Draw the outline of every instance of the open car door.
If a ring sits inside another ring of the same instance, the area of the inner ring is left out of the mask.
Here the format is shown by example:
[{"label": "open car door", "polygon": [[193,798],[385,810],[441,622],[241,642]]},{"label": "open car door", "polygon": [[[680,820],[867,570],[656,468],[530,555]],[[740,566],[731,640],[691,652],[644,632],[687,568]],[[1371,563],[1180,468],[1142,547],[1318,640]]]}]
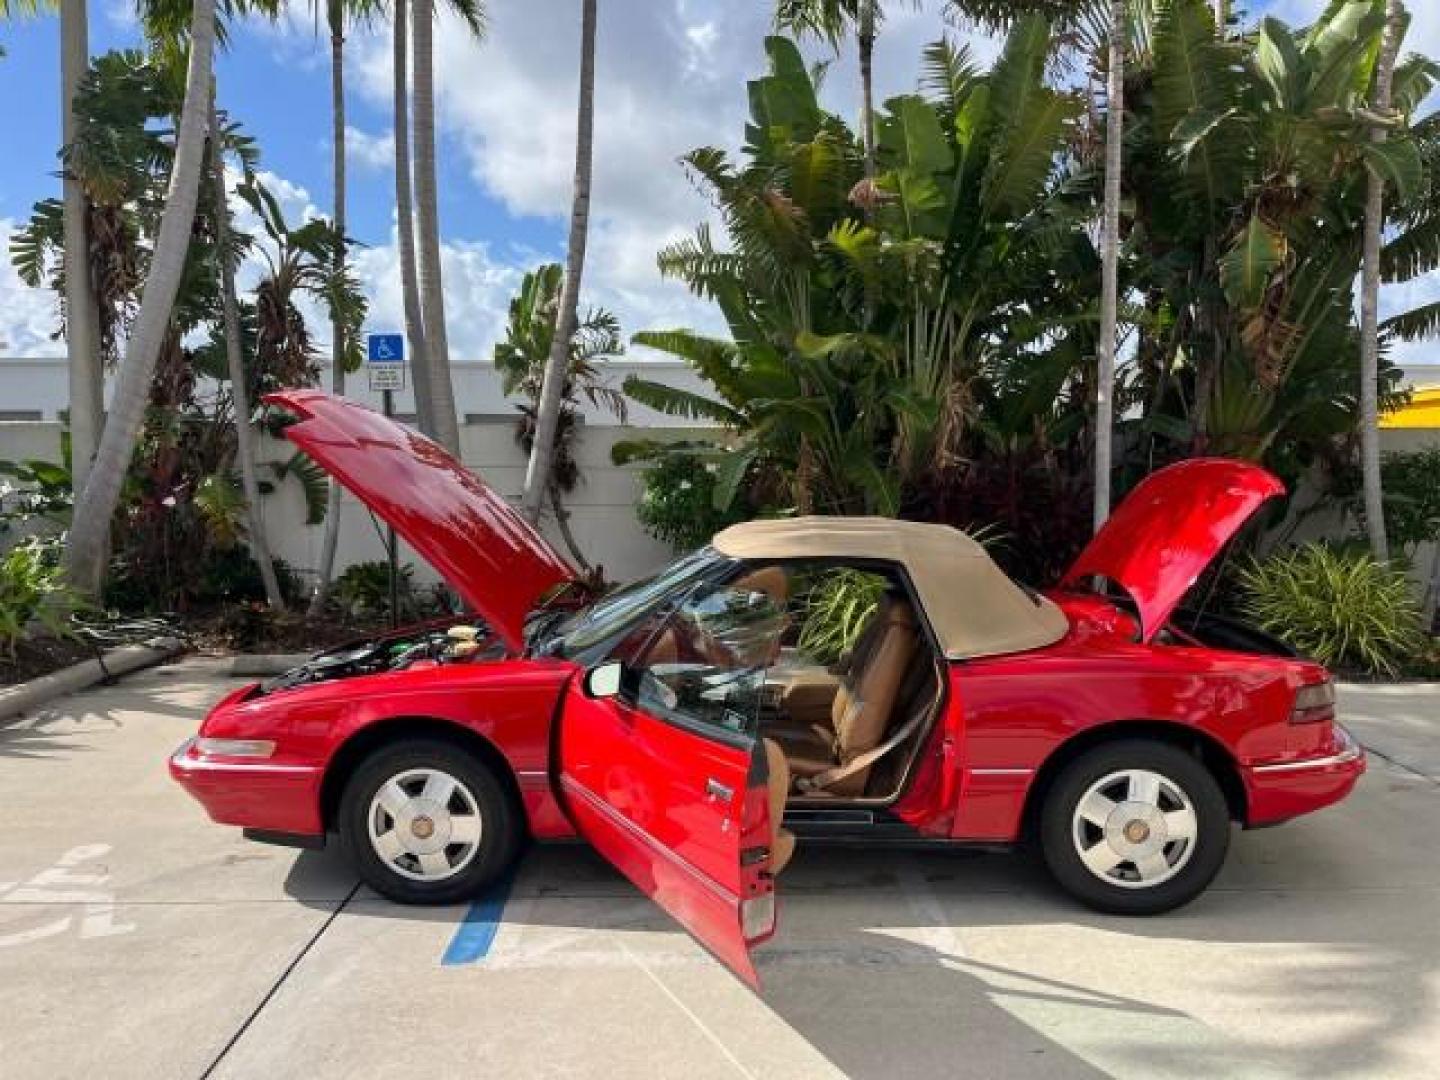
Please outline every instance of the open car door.
[{"label": "open car door", "polygon": [[605,857],[755,990],[760,987],[749,949],[772,936],[776,926],[775,875],[791,841],[775,827],[766,750],[757,733],[765,670],[776,650],[783,621],[765,610],[775,605],[762,594],[721,587],[692,594],[673,609],[648,621],[617,649],[617,659],[597,666],[570,684],[559,721],[558,770],[563,799],[578,831]]}]

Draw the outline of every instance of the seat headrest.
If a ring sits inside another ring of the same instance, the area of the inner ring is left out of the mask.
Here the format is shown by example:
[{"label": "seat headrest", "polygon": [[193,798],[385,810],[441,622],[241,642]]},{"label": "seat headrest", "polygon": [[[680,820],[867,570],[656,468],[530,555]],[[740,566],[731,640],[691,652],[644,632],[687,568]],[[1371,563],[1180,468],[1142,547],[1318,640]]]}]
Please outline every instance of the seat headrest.
[{"label": "seat headrest", "polygon": [[877,620],[888,625],[896,625],[912,627],[917,623],[914,610],[906,597],[899,595],[887,593],[881,599],[876,616]]},{"label": "seat headrest", "polygon": [[767,566],[750,572],[735,581],[733,588],[765,593],[779,607],[783,607],[787,604],[789,593],[789,577],[781,566]]}]

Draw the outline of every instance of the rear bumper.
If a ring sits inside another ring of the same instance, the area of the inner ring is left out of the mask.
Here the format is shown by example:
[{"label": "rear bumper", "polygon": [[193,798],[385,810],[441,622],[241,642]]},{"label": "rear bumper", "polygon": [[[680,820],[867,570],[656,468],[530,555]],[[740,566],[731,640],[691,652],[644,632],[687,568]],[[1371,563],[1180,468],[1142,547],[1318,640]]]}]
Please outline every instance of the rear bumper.
[{"label": "rear bumper", "polygon": [[319,812],[319,790],[323,772],[319,766],[264,761],[209,758],[197,752],[193,738],[181,745],[169,759],[169,775],[200,803],[213,821],[259,832],[323,837],[324,831]]},{"label": "rear bumper", "polygon": [[1290,761],[1267,763],[1242,768],[1249,810],[1247,825],[1254,826],[1272,824],[1326,807],[1341,800],[1349,794],[1367,767],[1364,750],[1345,728],[1336,723],[1334,745],[1323,755]]}]

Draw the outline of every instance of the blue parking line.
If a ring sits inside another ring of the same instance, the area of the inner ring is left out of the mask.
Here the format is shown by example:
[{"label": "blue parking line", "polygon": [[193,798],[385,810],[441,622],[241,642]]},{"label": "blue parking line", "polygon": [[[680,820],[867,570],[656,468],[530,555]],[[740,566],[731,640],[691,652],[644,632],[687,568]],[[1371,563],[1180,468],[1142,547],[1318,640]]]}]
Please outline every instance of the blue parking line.
[{"label": "blue parking line", "polygon": [[488,955],[502,920],[504,910],[513,882],[513,874],[508,874],[490,888],[485,895],[471,905],[441,960],[442,967],[473,963],[482,960]]}]

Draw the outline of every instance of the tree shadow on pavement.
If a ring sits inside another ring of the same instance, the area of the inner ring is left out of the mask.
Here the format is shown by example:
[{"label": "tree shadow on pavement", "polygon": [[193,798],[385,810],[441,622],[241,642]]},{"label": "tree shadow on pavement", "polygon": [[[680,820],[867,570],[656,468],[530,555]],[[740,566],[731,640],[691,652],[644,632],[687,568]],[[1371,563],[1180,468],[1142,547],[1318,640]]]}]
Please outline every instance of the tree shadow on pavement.
[{"label": "tree shadow on pavement", "polygon": [[[848,1077],[865,1078],[954,1075],[1186,1077],[1200,1075],[1288,1076],[1403,1075],[1407,1059],[1393,1045],[1433,1020],[1440,928],[1415,909],[1418,901],[1433,901],[1436,892],[1357,892],[1368,868],[1339,866],[1356,856],[1320,822],[1279,841],[1272,833],[1236,834],[1238,871],[1187,909],[1149,920],[1090,914],[1056,892],[1033,858],[946,853],[860,852],[816,848],[802,852],[781,878],[781,932],[757,953],[764,1006]],[[653,975],[712,1028],[722,1022],[709,1015],[717,971],[693,949],[686,964],[676,958],[678,929],[586,847],[533,848],[520,871],[504,917],[509,940],[522,942],[514,956],[497,946],[496,966],[548,966],[562,978],[567,964],[643,962],[660,936],[670,953],[654,956]],[[434,921],[436,913],[373,902],[367,916]],[[716,1027],[744,1058],[751,1034]],[[1297,1018],[1306,1020],[1302,1035],[1284,1037]],[[334,857],[308,853],[301,861]]]}]

